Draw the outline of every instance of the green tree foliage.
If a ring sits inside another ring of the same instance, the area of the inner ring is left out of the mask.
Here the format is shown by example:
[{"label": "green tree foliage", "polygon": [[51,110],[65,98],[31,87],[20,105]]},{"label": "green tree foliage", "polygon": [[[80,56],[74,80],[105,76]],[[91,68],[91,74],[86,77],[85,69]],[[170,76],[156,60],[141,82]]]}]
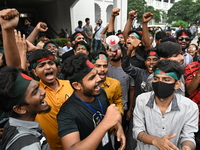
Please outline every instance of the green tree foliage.
[{"label": "green tree foliage", "polygon": [[145,0],[128,0],[128,12],[132,11],[133,10],[138,10],[137,14],[137,18],[135,18],[139,21],[137,22],[141,22],[142,18],[142,16],[146,11],[146,6],[145,8],[146,2]]},{"label": "green tree foliage", "polygon": [[175,3],[174,4],[168,11],[168,18],[167,22],[170,23],[174,22],[172,21],[182,20],[189,23],[192,22],[193,22],[193,15],[195,15],[198,11],[193,8],[195,3],[190,0],[183,0],[179,1]]},{"label": "green tree foliage", "polygon": [[188,27],[188,23],[182,20],[178,20],[178,21],[172,24],[172,27],[176,27],[181,26],[184,28]]},{"label": "green tree foliage", "polygon": [[162,11],[157,9],[153,9],[155,8],[151,6],[147,6],[147,4],[145,0],[128,0],[128,12],[132,10],[138,10],[137,15],[137,21],[141,23],[142,19],[142,15],[147,12],[152,12],[154,16],[153,15],[153,20],[154,18],[156,23],[157,21],[157,23],[161,21],[161,13]]}]

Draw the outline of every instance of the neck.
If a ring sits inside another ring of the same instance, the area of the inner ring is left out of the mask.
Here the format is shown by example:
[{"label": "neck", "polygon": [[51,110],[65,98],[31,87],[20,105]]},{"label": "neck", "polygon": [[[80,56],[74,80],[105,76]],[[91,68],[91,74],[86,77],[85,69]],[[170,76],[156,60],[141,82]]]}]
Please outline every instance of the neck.
[{"label": "neck", "polygon": [[113,66],[121,66],[121,60],[117,61],[117,62],[110,60],[110,64]]},{"label": "neck", "polygon": [[81,92],[76,90],[74,93],[83,101],[87,102],[91,102],[96,98],[94,97],[90,97],[85,95]]},{"label": "neck", "polygon": [[26,121],[35,121],[35,118],[37,114],[33,114],[31,115],[22,115],[18,118],[16,119],[18,119]]},{"label": "neck", "polygon": [[174,96],[174,94],[172,94],[172,95],[166,98],[159,98],[156,96],[155,95],[155,100],[157,105],[160,109],[163,115],[168,108]]}]

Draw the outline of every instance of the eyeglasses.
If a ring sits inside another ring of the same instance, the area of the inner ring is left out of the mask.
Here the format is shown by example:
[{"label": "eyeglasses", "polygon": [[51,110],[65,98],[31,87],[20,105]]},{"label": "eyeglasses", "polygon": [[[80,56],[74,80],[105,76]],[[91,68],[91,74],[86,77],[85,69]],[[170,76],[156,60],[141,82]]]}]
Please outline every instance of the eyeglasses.
[{"label": "eyeglasses", "polygon": [[190,41],[190,38],[187,38],[179,37],[178,40],[181,41],[185,40],[186,41]]}]

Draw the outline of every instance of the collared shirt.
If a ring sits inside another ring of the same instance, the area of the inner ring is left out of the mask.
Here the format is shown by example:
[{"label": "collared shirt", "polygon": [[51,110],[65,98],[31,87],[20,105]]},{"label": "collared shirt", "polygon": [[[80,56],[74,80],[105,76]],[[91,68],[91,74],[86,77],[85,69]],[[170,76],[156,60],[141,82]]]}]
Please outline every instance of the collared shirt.
[{"label": "collared shirt", "polygon": [[46,85],[41,81],[39,81],[40,85],[40,88],[44,89],[46,91],[46,95],[45,100],[51,107],[51,111],[47,113],[39,114],[36,117],[36,121],[39,122],[45,134],[46,134],[47,140],[51,148],[51,150],[57,150],[62,149],[62,145],[60,139],[60,138],[58,135],[58,124],[56,119],[56,115],[57,115],[62,105],[72,94],[74,90],[72,88],[68,80],[61,80],[55,79],[57,80],[59,84],[59,88],[56,91],[52,89]]},{"label": "collared shirt", "polygon": [[176,137],[175,137],[169,140],[180,149],[181,148],[181,144],[185,141],[192,141],[195,145],[194,136],[194,132],[198,132],[198,108],[196,104],[194,102],[187,98],[179,94],[174,94],[173,100],[171,102],[168,108],[164,114],[161,113],[160,109],[157,105],[154,98],[154,93],[152,92],[148,92],[142,94],[137,97],[136,104],[133,114],[133,136],[137,141],[137,146],[136,150],[158,150],[158,148],[152,145],[146,144],[137,140],[138,134],[143,131],[150,135],[160,137],[162,137],[166,135],[176,134]]},{"label": "collared shirt", "polygon": [[46,150],[50,150],[50,148],[42,131],[40,127],[38,122],[32,121],[27,121],[14,118],[10,117],[8,122],[5,126],[3,136],[3,149],[7,149],[8,147],[8,150],[17,149],[23,149]]},{"label": "collared shirt", "polygon": [[111,105],[112,104],[116,104],[116,105],[119,109],[119,110],[123,116],[123,114],[124,114],[122,102],[123,101],[122,98],[122,91],[120,83],[118,80],[108,77],[106,77],[106,80],[104,82],[101,86],[105,91],[107,95],[108,99]]}]

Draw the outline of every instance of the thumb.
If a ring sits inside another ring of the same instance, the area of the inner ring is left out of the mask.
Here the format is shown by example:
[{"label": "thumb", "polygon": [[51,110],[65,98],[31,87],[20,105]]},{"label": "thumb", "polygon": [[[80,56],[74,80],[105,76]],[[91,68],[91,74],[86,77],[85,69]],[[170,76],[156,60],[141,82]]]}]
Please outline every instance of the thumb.
[{"label": "thumb", "polygon": [[173,134],[165,136],[168,138],[166,139],[169,139],[174,138],[176,135],[177,134]]}]

